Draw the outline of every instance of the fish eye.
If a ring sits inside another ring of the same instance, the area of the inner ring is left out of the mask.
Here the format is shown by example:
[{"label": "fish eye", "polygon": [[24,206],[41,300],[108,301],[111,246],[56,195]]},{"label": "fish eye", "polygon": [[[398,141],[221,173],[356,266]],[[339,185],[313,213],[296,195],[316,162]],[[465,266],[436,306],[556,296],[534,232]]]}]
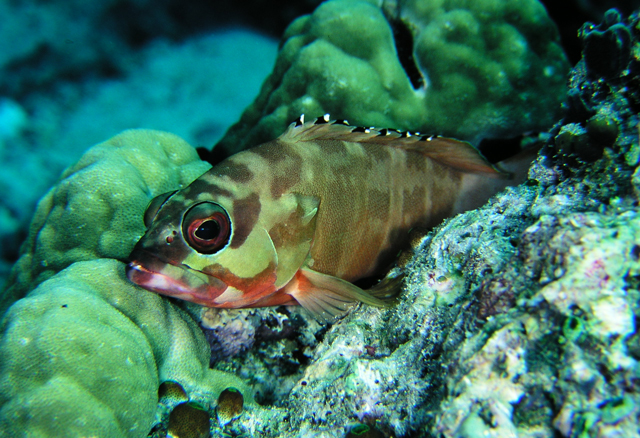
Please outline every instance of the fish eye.
[{"label": "fish eye", "polygon": [[191,207],[185,214],[183,218],[182,227],[183,235],[187,243],[194,249],[200,253],[205,254],[213,254],[221,250],[228,244],[231,234],[231,222],[225,209],[217,203],[209,202],[202,202]]},{"label": "fish eye", "polygon": [[148,205],[143,217],[144,226],[148,228],[157,214],[159,210],[170,197],[178,191],[173,191],[159,195],[152,199]]}]

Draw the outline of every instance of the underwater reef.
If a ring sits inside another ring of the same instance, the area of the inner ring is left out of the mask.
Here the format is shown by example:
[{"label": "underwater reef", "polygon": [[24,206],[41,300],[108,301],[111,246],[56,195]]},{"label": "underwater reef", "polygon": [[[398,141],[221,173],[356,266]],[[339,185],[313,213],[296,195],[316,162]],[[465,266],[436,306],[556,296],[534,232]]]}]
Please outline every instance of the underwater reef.
[{"label": "underwater reef", "polygon": [[[215,436],[294,437],[593,437],[638,436],[640,337],[635,330],[640,317],[640,145],[638,135],[640,100],[640,16],[636,13],[627,18],[609,10],[602,23],[585,23],[580,32],[584,57],[569,73],[567,94],[556,92],[546,111],[526,101],[520,111],[544,112],[547,121],[511,121],[499,135],[550,129],[532,139],[543,144],[524,184],[505,190],[481,208],[451,218],[427,234],[415,237],[412,252],[401,258],[405,279],[399,303],[387,309],[360,306],[332,325],[320,325],[299,307],[234,310],[207,309],[150,293],[128,282],[123,272],[127,256],[144,230],[143,215],[148,202],[158,194],[184,187],[210,167],[187,142],[174,135],[152,130],[129,130],[89,149],[40,201],[18,261],[0,298],[0,312],[6,312],[0,326],[0,436],[202,437]],[[385,15],[370,2],[334,0],[292,24],[283,41],[311,26],[317,12],[350,4],[369,10],[374,21]],[[373,125],[389,116],[378,108],[362,124]],[[530,30],[549,19],[533,14],[539,21],[518,23]],[[253,114],[270,82],[243,117]],[[565,84],[564,72],[558,69],[552,83]],[[411,86],[405,69],[391,66]],[[342,114],[353,123],[360,114]],[[486,132],[496,136],[495,126],[488,124]],[[567,99],[561,112],[554,109],[563,99]],[[487,2],[497,8],[510,2]],[[238,125],[227,135],[240,135]],[[247,124],[245,135],[256,135]]]},{"label": "underwater reef", "polygon": [[225,156],[272,139],[283,133],[287,125],[301,114],[328,114],[337,119],[347,119],[351,125],[382,127],[448,136],[473,142],[486,138],[516,136],[526,131],[547,129],[559,117],[560,105],[565,97],[565,75],[570,67],[561,48],[557,29],[538,0],[520,0],[508,2],[459,2],[451,0],[428,1],[380,2],[373,0],[335,0],[322,3],[312,14],[300,17],[290,25],[284,34],[274,70],[266,80],[259,95],[216,146]]},{"label": "underwater reef", "polygon": [[[0,2],[0,13],[5,17],[13,17],[0,26],[0,36],[4,49],[0,55],[0,230],[0,285],[4,285],[11,266],[17,259],[20,245],[27,235],[28,226],[38,201],[58,179],[64,170],[78,160],[87,148],[128,129],[140,128],[164,130],[181,136],[194,145],[213,145],[256,95],[264,78],[272,68],[277,50],[277,38],[285,27],[272,37],[240,25],[247,20],[235,20],[232,28],[227,24],[232,18],[227,15],[226,25],[213,31],[201,27],[202,21],[216,21],[224,15],[210,2],[189,2],[189,9],[179,5],[182,14],[173,15],[170,7],[174,0],[147,1],[109,0],[91,3],[62,0],[46,2],[28,0],[15,2]],[[190,18],[197,8],[208,10],[197,23]]]}]

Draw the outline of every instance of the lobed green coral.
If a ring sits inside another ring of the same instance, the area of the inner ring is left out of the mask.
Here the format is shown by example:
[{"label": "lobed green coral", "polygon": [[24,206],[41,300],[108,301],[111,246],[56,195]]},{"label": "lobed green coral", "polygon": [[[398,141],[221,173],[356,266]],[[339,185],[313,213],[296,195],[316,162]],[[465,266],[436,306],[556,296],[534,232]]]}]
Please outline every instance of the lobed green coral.
[{"label": "lobed green coral", "polygon": [[122,133],[92,148],[62,174],[61,179],[40,201],[31,224],[29,234],[21,249],[20,257],[13,269],[5,291],[0,298],[0,315],[14,301],[46,279],[77,261],[107,258],[126,260],[133,246],[145,231],[142,216],[149,201],[159,194],[184,187],[211,167],[200,160],[194,148],[173,134],[147,130],[131,130]]},{"label": "lobed green coral", "polygon": [[213,402],[226,387],[239,388],[247,400],[252,401],[251,391],[235,376],[209,369],[210,348],[197,324],[189,313],[156,294],[141,289],[126,280],[123,261],[144,231],[142,217],[149,200],[160,193],[177,189],[189,183],[211,166],[199,160],[194,149],[176,136],[156,131],[134,130],[125,132],[89,150],[77,164],[68,169],[39,205],[19,262],[14,268],[13,283],[3,298],[5,307],[21,297],[5,314],[0,329],[0,429],[5,436],[100,436],[145,437],[159,418],[163,406],[157,406],[159,385],[164,382],[177,382],[185,390],[189,400],[213,412]]},{"label": "lobed green coral", "polygon": [[197,325],[187,313],[155,294],[147,293],[128,282],[124,273],[124,263],[109,259],[100,259],[74,264],[41,284],[26,297],[15,304],[5,316],[1,327],[0,358],[0,428],[5,436],[63,436],[146,437],[154,423],[160,382],[179,381],[191,398],[207,407],[225,387],[238,385],[246,390],[242,382],[233,376],[208,369],[209,347]]},{"label": "lobed green coral", "polygon": [[329,112],[333,118],[344,118],[354,125],[383,127],[450,136],[476,142],[485,137],[505,137],[518,135],[526,131],[547,129],[556,119],[565,96],[565,80],[569,65],[560,47],[557,31],[542,5],[536,0],[461,1],[457,0],[381,2],[370,0],[332,0],[321,4],[313,14],[301,17],[290,25],[283,37],[275,67],[255,101],[215,147],[219,154],[226,155],[277,137],[289,123],[301,114],[314,118]]}]

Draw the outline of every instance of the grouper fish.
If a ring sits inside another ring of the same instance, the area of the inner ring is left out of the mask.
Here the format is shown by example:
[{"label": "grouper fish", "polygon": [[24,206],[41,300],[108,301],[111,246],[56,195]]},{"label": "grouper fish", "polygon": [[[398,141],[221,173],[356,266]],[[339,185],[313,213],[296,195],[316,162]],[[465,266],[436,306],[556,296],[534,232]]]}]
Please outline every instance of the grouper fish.
[{"label": "grouper fish", "polygon": [[423,136],[383,129],[353,127],[342,121],[332,121],[326,115],[308,123],[302,117],[277,139],[234,155],[216,165],[184,189],[159,196],[151,202],[144,216],[147,231],[131,253],[126,273],[132,282],[151,291],[215,308],[243,308],[300,304],[321,321],[330,321],[357,302],[383,307],[400,287],[400,282],[389,279],[366,291],[351,282],[378,274],[389,266],[407,241],[411,228],[431,228],[447,217],[481,205],[492,195],[507,185],[503,173],[487,162],[477,150],[468,143],[448,138]]}]

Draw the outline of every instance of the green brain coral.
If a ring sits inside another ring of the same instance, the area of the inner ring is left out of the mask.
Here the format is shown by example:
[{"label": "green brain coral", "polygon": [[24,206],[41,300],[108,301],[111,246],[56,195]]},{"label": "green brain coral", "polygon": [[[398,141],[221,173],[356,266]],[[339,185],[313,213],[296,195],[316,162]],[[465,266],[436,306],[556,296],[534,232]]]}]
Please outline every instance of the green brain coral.
[{"label": "green brain coral", "polygon": [[142,216],[149,201],[159,194],[184,187],[211,167],[200,160],[194,148],[173,134],[147,130],[131,130],[122,133],[90,149],[77,163],[66,170],[59,181],[40,201],[31,224],[29,234],[21,249],[21,254],[8,282],[8,289],[0,298],[0,313],[35,286],[76,261],[109,258],[125,260],[136,242],[145,231]]},{"label": "green brain coral", "polygon": [[207,408],[229,385],[240,389],[250,399],[251,392],[236,377],[209,369],[210,348],[198,326],[189,314],[166,299],[137,287],[126,279],[122,262],[144,230],[142,217],[149,200],[158,194],[183,187],[211,167],[199,159],[194,149],[175,135],[155,131],[135,130],[125,132],[89,150],[78,163],[67,170],[61,179],[40,202],[20,259],[14,269],[11,283],[3,298],[3,307],[11,305],[0,325],[0,429],[5,436],[63,436],[146,437],[157,418],[158,387],[165,381],[178,382],[192,401]]},{"label": "green brain coral", "polygon": [[228,386],[240,386],[246,393],[250,393],[237,378],[208,368],[210,349],[198,326],[187,313],[156,294],[146,292],[127,281],[124,272],[124,264],[115,260],[101,259],[85,262],[78,262],[41,284],[26,297],[12,306],[3,320],[0,347],[0,430],[8,436],[61,436],[146,437],[154,423],[160,382],[178,381],[192,399],[207,407]]},{"label": "green brain coral", "polygon": [[274,70],[263,86],[259,96],[216,147],[222,154],[230,154],[276,137],[302,113],[315,118],[329,112],[333,118],[346,118],[354,125],[384,127],[446,135],[473,141],[486,137],[501,137],[517,135],[528,130],[546,129],[556,120],[565,94],[565,80],[569,65],[561,49],[557,30],[538,0],[506,0],[476,1],[450,0],[383,2],[382,8],[373,0],[332,0],[321,4],[313,14],[301,17],[290,25],[283,38]]}]

